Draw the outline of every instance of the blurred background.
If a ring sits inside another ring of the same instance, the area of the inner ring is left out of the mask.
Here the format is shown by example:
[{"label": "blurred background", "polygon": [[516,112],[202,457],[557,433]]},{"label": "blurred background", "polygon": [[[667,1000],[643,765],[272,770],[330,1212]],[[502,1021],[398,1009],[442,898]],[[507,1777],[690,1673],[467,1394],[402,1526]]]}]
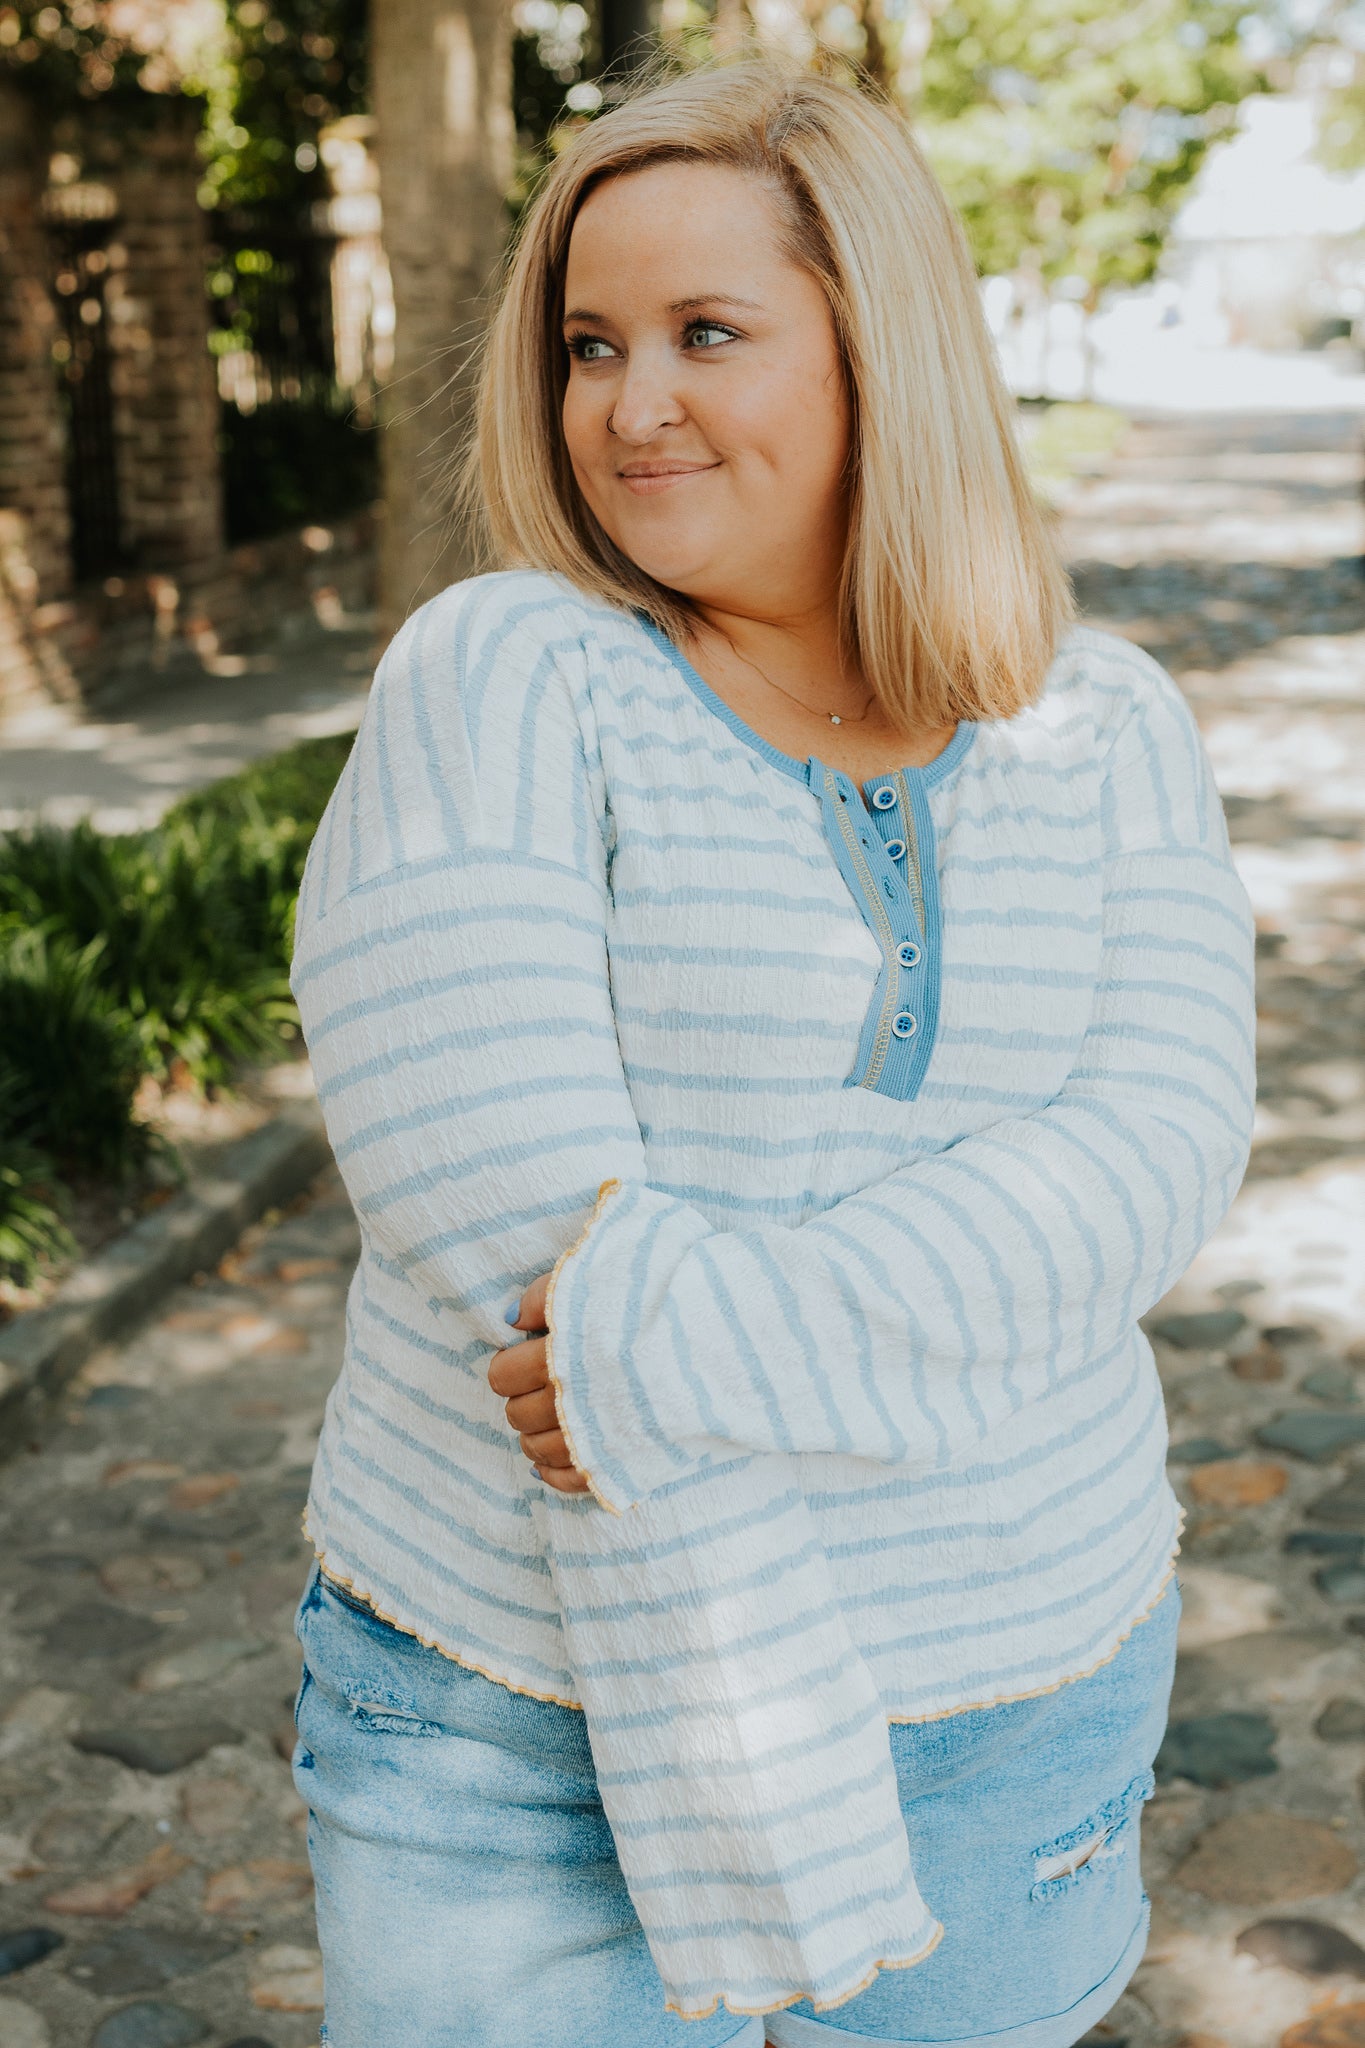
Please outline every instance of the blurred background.
[{"label": "blurred background", "polygon": [[322,1138],[287,981],[294,899],[308,845],[360,718],[377,650],[411,606],[471,566],[444,481],[469,418],[470,371],[501,252],[547,164],[644,56],[684,67],[753,44],[868,77],[906,107],[966,227],[1029,460],[1089,620],[1146,646],[1176,677],[1202,726],[1257,919],[1260,1095],[1252,1168],[1232,1214],[1176,1292],[1147,1318],[1171,1415],[1171,1475],[1187,1508],[1181,1668],[1143,1845],[1155,1917],[1147,1959],[1092,2048],[1365,2048],[1365,205],[1365,0],[511,0],[0,0],[0,1556],[0,2048],[300,2048],[316,2039],[321,1984],[290,1755],[291,1614],[308,1556],[297,1530],[316,1424],[338,1361],[355,1228]]},{"label": "blurred background", "polygon": [[1097,0],[715,0],[601,0],[595,15],[573,0],[365,6],[364,0],[72,0],[70,5],[0,6],[0,217],[4,220],[0,499],[5,514],[0,704],[37,689],[91,693],[152,666],[220,675],[265,623],[308,612],[326,629],[377,604],[385,623],[464,566],[439,493],[440,458],[464,422],[465,363],[506,234],[550,157],[612,98],[612,77],[651,49],[683,66],[747,41],[862,69],[907,107],[969,231],[1008,376],[1024,402],[1197,403],[1256,388],[1310,391],[1365,367],[1365,13],[1338,0],[1148,0],[1121,10]]}]

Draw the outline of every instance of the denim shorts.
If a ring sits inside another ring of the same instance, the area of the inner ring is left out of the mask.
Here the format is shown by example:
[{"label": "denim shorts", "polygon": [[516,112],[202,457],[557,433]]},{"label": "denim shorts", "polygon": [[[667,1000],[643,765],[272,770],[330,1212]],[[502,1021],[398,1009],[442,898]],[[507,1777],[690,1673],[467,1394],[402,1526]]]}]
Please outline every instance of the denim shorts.
[{"label": "denim shorts", "polygon": [[298,1613],[305,1664],[296,1717],[295,1780],[307,1805],[326,1993],[325,2042],[338,2048],[760,2048],[766,2038],[778,2048],[1068,2048],[1111,2008],[1143,1956],[1150,1910],[1139,1872],[1139,1823],[1167,1713],[1181,1597],[1175,1580],[1107,1665],[1048,1694],[890,1729],[918,1885],[946,1929],[933,1955],[912,1969],[886,1973],[840,2008],[817,2015],[805,2003],[757,2020],[721,2010],[689,2022],[665,2011],[661,1985],[621,1875],[597,1788],[583,1714],[500,1687],[391,1627],[314,1569]]}]

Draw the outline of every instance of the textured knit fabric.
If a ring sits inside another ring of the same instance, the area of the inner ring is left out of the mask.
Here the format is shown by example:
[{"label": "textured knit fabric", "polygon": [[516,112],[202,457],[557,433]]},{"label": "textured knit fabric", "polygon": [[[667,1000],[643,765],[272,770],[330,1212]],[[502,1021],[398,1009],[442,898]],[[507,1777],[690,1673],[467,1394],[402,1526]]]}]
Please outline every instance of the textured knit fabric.
[{"label": "textured knit fabric", "polygon": [[[551,578],[523,572],[457,585],[409,621],[385,657],[357,746],[314,847],[300,903],[295,983],[332,1139],[363,1229],[346,1356],[319,1450],[309,1527],[328,1569],[407,1631],[516,1688],[586,1707],[604,1810],[670,2003],[683,2013],[837,2004],[879,1967],[927,1955],[940,1931],[911,1874],[885,1724],[1042,1692],[1101,1664],[1166,1581],[1178,1534],[1159,1385],[1137,1318],[1171,1285],[1226,1209],[1245,1163],[1252,1108],[1251,923],[1195,728],[1172,682],[1137,649],[1084,629],[1067,639],[1040,703],[1013,721],[965,726],[935,764],[865,785],[779,753],[745,729],[657,635]],[[558,1261],[549,1320],[562,1418],[595,1498],[547,1495],[528,1471],[484,1376],[521,1287]]]}]

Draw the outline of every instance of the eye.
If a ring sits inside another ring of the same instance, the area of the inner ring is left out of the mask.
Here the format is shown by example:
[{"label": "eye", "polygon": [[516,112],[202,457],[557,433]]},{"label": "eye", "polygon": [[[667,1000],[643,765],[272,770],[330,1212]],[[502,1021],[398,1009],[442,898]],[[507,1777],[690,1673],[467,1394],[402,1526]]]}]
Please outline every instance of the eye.
[{"label": "eye", "polygon": [[596,362],[610,359],[616,352],[601,337],[584,334],[568,336],[567,345],[570,355],[584,362]]},{"label": "eye", "polygon": [[698,322],[693,324],[686,330],[685,341],[689,348],[709,349],[737,338],[736,330],[714,323]]}]

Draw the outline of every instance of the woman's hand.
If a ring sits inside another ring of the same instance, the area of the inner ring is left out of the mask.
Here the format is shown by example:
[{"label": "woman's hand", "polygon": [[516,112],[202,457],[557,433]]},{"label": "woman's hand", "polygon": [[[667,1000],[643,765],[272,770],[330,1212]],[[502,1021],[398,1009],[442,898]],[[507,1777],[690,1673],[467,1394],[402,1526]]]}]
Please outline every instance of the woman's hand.
[{"label": "woman's hand", "polygon": [[504,1399],[508,1421],[519,1436],[521,1448],[543,1483],[560,1492],[574,1494],[587,1491],[587,1478],[574,1467],[566,1439],[559,1425],[547,1361],[546,1306],[551,1275],[545,1273],[524,1291],[512,1327],[534,1333],[527,1340],[495,1354],[487,1376],[493,1391]]}]

